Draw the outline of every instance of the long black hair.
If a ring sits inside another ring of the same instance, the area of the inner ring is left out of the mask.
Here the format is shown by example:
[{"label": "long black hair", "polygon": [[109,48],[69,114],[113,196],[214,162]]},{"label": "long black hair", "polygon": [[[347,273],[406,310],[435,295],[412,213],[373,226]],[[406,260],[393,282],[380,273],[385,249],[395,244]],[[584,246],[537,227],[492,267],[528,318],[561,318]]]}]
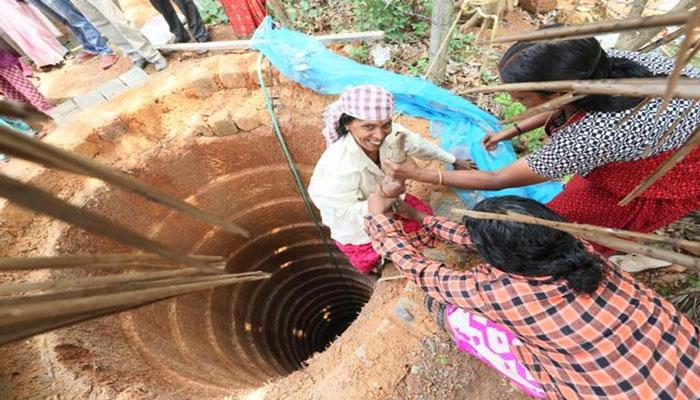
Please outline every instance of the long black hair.
[{"label": "long black hair", "polygon": [[343,113],[340,117],[338,121],[338,125],[337,132],[340,138],[341,137],[342,137],[349,133],[346,127],[346,125],[357,119],[347,114]]},{"label": "long black hair", "polygon": [[[609,57],[594,37],[568,40],[533,42],[517,42],[506,51],[499,64],[499,73],[503,83],[555,81],[562,80],[614,79],[651,77],[656,76],[643,65],[625,58]],[[636,97],[601,95],[591,95],[574,102],[576,106],[588,111],[622,111],[633,107],[641,102],[643,98]]]},{"label": "long black hair", "polygon": [[[525,276],[544,277],[550,276],[556,279],[565,279],[570,287],[577,292],[593,293],[600,284],[603,277],[602,259],[587,251],[581,242],[566,232],[538,225],[491,220],[485,220],[465,217],[464,222],[479,253],[489,264],[503,271]],[[473,209],[477,211],[500,213],[510,211],[549,220],[563,221],[563,218],[545,206],[535,201],[517,196],[504,196],[490,198],[479,202]]]}]

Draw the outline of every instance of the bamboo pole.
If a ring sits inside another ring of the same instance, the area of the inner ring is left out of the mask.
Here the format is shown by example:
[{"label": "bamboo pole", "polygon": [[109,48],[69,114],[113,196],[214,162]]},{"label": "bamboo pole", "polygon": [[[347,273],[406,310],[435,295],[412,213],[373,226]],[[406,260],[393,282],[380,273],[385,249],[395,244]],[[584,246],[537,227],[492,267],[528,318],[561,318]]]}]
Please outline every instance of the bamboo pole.
[{"label": "bamboo pole", "polygon": [[[587,224],[579,224],[547,220],[526,215],[510,212],[503,214],[484,212],[454,208],[453,211],[457,214],[479,219],[489,219],[503,221],[524,223],[540,225],[568,232],[573,235],[587,236],[596,235],[599,237],[608,238],[618,237],[630,239],[650,241],[669,245],[683,249],[692,251],[696,251],[700,250],[700,243],[686,240],[666,237],[658,235],[622,230]],[[691,257],[682,259],[690,263],[694,266],[700,267],[700,259]],[[609,247],[603,241],[602,245]],[[639,245],[637,243],[629,242],[635,245]]]},{"label": "bamboo pole", "polygon": [[643,108],[647,105],[648,105],[651,100],[651,98],[647,97],[634,107],[631,112],[623,117],[613,128],[613,130],[617,130],[618,129],[631,119]]},{"label": "bamboo pole", "polygon": [[[198,43],[178,43],[155,46],[156,49],[170,51],[199,51],[203,50],[212,51],[239,50],[247,50],[251,48],[252,40],[232,40],[228,41],[217,41]],[[383,31],[365,31],[367,32],[344,33],[317,36],[314,38],[325,44],[334,43],[345,43],[357,41],[375,41],[383,39],[385,34]]]},{"label": "bamboo pole", "polygon": [[111,184],[141,195],[150,200],[180,211],[193,217],[219,227],[229,232],[248,238],[249,234],[246,230],[234,224],[205,212],[184,201],[170,196],[127,175],[99,164],[87,158],[34,139],[25,136],[9,128],[0,126],[0,150],[6,154],[70,172],[99,179]]},{"label": "bamboo pole", "polygon": [[491,43],[501,43],[515,41],[526,42],[540,40],[567,39],[586,37],[599,34],[620,32],[648,28],[683,25],[690,19],[687,12],[678,12],[663,15],[633,18],[627,19],[607,21],[582,25],[564,27],[539,30],[516,34],[503,36],[491,41]]},{"label": "bamboo pole", "polygon": [[170,297],[237,283],[242,283],[266,279],[270,278],[270,274],[261,273],[256,276],[240,277],[232,274],[221,277],[212,277],[193,278],[184,283],[165,287],[160,287],[91,296],[22,304],[0,306],[0,327],[53,316],[74,314],[97,311],[101,309],[131,305],[159,300]]},{"label": "bamboo pole", "polygon": [[[5,270],[29,270],[63,268],[78,268],[87,266],[91,267],[95,266],[104,267],[131,267],[140,266],[147,264],[168,261],[173,262],[160,256],[151,254],[126,253],[124,254],[104,254],[82,255],[67,255],[43,257],[4,257],[0,258],[0,271]],[[218,267],[225,263],[225,259],[220,256],[198,255],[188,255],[188,258],[201,261],[212,267]],[[172,267],[172,265],[165,265],[162,267]]]},{"label": "bamboo pole", "polygon": [[570,92],[548,101],[536,107],[527,110],[523,113],[502,121],[501,123],[504,124],[522,120],[548,111],[552,111],[558,108],[586,97],[585,95],[580,95]]},{"label": "bamboo pole", "polygon": [[657,109],[656,117],[658,118],[668,105],[675,92],[682,71],[700,47],[700,42],[696,43],[696,36],[695,29],[700,23],[700,7],[697,7],[691,14],[685,27],[686,31],[686,36],[680,47],[676,60],[676,65],[672,72],[668,78],[668,83],[661,106]]},{"label": "bamboo pole", "polygon": [[662,146],[681,122],[685,121],[685,119],[689,113],[693,111],[698,104],[699,100],[694,100],[690,106],[680,115],[676,118],[666,131],[664,131],[657,141],[653,144],[648,145],[642,152],[642,156],[643,158],[647,157],[653,148],[658,148]]},{"label": "bamboo pole", "polygon": [[[513,83],[476,87],[462,91],[460,94],[486,93],[506,91],[574,91],[579,94],[624,95],[634,97],[647,97],[658,98],[664,96],[667,87],[665,78],[634,78],[630,79],[608,80],[581,80]],[[695,79],[680,79],[673,95],[680,98],[700,99],[700,82]]]},{"label": "bamboo pole", "polygon": [[[202,261],[188,258],[186,255],[170,249],[160,244],[112,222],[104,217],[81,209],[63,201],[42,190],[25,184],[0,174],[0,196],[29,209],[75,225],[91,232],[99,234],[128,245],[172,260],[180,264],[206,269],[211,269]],[[0,132],[0,137],[4,136]]]},{"label": "bamboo pole", "polygon": [[685,31],[685,26],[677,29],[673,32],[666,35],[653,42],[649,43],[638,50],[639,52],[644,53],[650,52],[657,48],[667,44],[675,40],[683,35]]},{"label": "bamboo pole", "polygon": [[[75,277],[63,279],[51,279],[46,281],[36,282],[27,282],[11,283],[0,285],[0,295],[9,295],[34,291],[57,291],[61,290],[66,291],[82,290],[109,285],[127,283],[147,281],[202,274],[210,274],[213,272],[204,272],[200,269],[196,268],[185,268],[153,272],[133,272],[94,277],[81,277],[77,280]],[[219,271],[220,274],[225,271]]]},{"label": "bamboo pole", "polygon": [[2,100],[0,103],[0,115],[2,115],[11,118],[17,118],[42,122],[46,122],[50,119],[48,115],[40,112],[27,104]]},{"label": "bamboo pole", "polygon": [[698,127],[686,143],[682,146],[670,157],[661,165],[648,177],[636,187],[624,198],[618,203],[619,206],[623,206],[627,205],[652,185],[667,172],[679,163],[698,146],[700,145],[700,127]]}]

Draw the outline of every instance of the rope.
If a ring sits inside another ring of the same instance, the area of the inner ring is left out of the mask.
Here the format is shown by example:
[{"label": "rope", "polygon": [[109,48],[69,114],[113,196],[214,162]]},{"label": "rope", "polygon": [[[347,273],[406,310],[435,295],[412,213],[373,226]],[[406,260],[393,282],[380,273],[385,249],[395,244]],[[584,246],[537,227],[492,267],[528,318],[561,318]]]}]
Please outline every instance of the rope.
[{"label": "rope", "polygon": [[336,270],[339,279],[342,279],[341,271],[337,259],[329,242],[323,230],[322,225],[312,207],[312,204],[305,186],[294,160],[289,150],[285,139],[283,135],[277,118],[274,110],[274,106],[270,95],[264,81],[263,70],[263,64],[264,56],[261,52],[258,58],[257,73],[262,93],[263,93],[265,104],[273,125],[273,129],[277,140],[288,164],[288,167],[295,181],[297,187],[303,200],[307,213],[314,224],[323,243],[324,247],[330,258]]}]

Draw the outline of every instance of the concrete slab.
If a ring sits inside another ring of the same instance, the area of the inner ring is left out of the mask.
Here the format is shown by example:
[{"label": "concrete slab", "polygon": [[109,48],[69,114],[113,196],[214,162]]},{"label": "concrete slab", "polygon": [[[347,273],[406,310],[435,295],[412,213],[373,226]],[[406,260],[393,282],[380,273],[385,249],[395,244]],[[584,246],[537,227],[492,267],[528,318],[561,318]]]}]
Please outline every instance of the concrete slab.
[{"label": "concrete slab", "polygon": [[107,100],[111,100],[111,99],[128,90],[129,88],[125,83],[118,79],[112,79],[97,89]]},{"label": "concrete slab", "polygon": [[62,124],[68,121],[76,112],[80,110],[80,108],[72,99],[63,102],[59,104],[54,107],[49,111],[49,115],[55,120],[57,124]]},{"label": "concrete slab", "polygon": [[124,84],[130,88],[138,87],[144,85],[148,81],[149,77],[147,73],[143,70],[134,66],[133,68],[121,75],[119,78]]},{"label": "concrete slab", "polygon": [[98,90],[94,90],[75,97],[74,96],[73,101],[82,109],[87,109],[99,104],[107,102],[105,98]]}]

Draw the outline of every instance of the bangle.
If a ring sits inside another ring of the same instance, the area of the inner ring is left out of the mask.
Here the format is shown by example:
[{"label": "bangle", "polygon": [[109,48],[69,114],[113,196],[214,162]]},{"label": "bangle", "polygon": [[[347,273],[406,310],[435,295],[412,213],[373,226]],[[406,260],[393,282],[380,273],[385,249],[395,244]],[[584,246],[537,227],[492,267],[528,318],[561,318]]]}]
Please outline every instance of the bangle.
[{"label": "bangle", "polygon": [[438,177],[438,186],[442,186],[443,184],[443,177],[442,173],[440,169],[437,169]]},{"label": "bangle", "polygon": [[523,130],[519,127],[517,123],[516,122],[513,126],[516,130],[518,135],[522,134],[523,132]]}]

